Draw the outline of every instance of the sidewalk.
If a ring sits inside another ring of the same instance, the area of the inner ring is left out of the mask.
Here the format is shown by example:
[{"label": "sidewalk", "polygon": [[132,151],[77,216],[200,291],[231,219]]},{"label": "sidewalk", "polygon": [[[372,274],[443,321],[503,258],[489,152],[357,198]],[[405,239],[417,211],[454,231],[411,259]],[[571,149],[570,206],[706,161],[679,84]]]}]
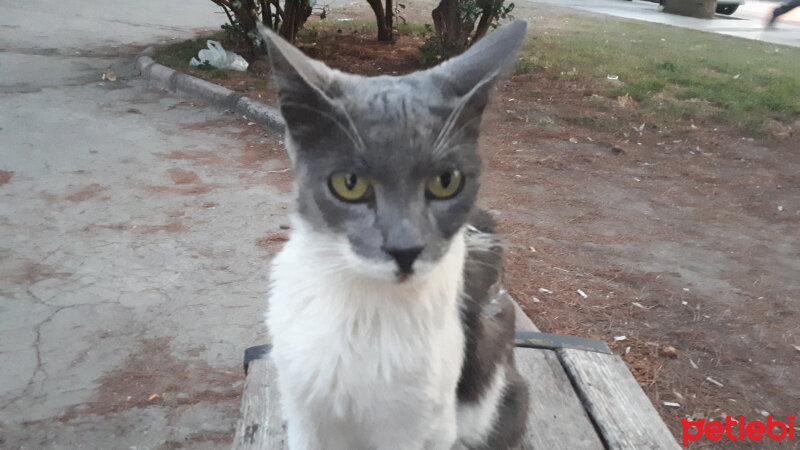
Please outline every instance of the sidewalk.
[{"label": "sidewalk", "polygon": [[776,24],[775,29],[765,30],[764,26],[767,15],[778,3],[758,1],[748,1],[730,16],[716,14],[712,20],[687,17],[661,12],[658,3],[642,1],[606,0],[528,0],[529,2],[577,9],[591,12],[656,23],[733,36],[789,46],[800,47],[800,11],[793,11]]},{"label": "sidewalk", "polygon": [[[65,2],[0,0],[0,337],[0,447],[45,449],[226,448],[232,440],[243,379],[241,360],[244,347],[265,342],[266,272],[271,251],[264,237],[279,231],[289,204],[285,174],[267,174],[288,167],[277,136],[228,113],[153,89],[134,72],[133,57],[146,44],[188,38],[201,29],[217,29],[224,19],[210,1]],[[116,81],[101,80],[102,73],[113,70]]]}]

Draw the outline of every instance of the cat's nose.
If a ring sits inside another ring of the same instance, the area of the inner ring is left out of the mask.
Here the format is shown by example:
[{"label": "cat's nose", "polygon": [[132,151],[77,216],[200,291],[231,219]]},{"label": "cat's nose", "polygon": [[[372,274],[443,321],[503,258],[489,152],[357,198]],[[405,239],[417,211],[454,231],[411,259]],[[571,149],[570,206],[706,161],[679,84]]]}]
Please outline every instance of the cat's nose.
[{"label": "cat's nose", "polygon": [[423,249],[422,245],[417,247],[401,248],[385,248],[384,251],[393,257],[397,264],[402,274],[412,274],[412,266],[414,262]]}]

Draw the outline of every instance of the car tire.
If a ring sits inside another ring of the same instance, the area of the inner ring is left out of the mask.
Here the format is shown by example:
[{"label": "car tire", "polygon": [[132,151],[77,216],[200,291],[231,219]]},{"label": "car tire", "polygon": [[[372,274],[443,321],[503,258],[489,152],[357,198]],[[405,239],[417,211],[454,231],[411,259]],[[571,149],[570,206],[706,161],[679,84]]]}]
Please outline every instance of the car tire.
[{"label": "car tire", "polygon": [[716,12],[720,14],[729,15],[733,14],[738,8],[739,5],[717,5],[716,8]]}]

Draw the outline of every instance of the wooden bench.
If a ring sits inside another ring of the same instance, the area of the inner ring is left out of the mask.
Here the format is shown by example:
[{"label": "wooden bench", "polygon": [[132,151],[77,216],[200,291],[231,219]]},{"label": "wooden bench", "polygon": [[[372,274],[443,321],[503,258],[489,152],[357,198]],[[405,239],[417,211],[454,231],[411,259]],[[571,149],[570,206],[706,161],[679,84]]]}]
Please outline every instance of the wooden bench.
[{"label": "wooden bench", "polygon": [[[641,450],[648,449],[676,449],[680,448],[661,418],[622,360],[609,352],[603,353],[604,344],[581,346],[579,338],[571,342],[545,341],[527,333],[538,333],[538,329],[515,303],[517,310],[516,328],[518,335],[515,353],[519,371],[529,384],[530,396],[528,427],[520,449],[566,450],[621,449]],[[282,450],[287,448],[285,426],[280,412],[279,395],[275,386],[275,369],[269,357],[250,361],[233,448],[237,450]]]}]

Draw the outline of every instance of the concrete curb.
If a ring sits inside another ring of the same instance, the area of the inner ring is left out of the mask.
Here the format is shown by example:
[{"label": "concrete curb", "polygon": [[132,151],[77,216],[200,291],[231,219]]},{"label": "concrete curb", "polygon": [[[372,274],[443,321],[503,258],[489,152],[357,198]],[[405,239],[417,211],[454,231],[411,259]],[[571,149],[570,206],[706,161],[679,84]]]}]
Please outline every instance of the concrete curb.
[{"label": "concrete curb", "polygon": [[196,99],[208,105],[232,111],[260,125],[280,133],[285,130],[285,123],[280,113],[276,108],[265,105],[250,98],[229,89],[189,75],[181,73],[162,65],[156,63],[148,54],[152,51],[148,49],[136,58],[136,67],[143,78],[147,79],[152,86],[174,93]]}]

